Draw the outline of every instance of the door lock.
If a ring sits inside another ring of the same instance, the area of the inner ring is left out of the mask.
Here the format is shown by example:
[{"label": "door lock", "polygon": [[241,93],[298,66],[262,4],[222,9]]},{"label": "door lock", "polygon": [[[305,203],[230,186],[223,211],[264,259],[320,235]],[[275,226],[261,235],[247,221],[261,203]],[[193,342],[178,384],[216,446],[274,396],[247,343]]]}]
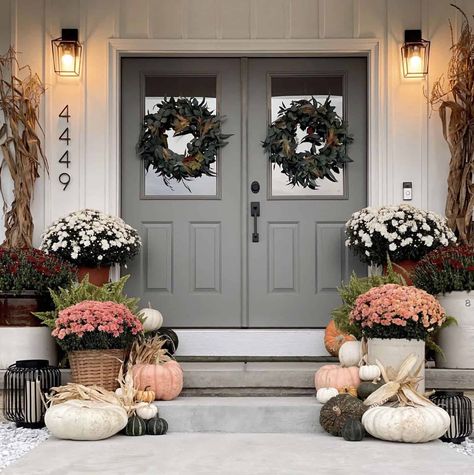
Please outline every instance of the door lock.
[{"label": "door lock", "polygon": [[252,236],[252,242],[256,243],[259,242],[258,223],[258,218],[260,215],[260,202],[251,202],[251,215],[254,219],[254,224]]}]

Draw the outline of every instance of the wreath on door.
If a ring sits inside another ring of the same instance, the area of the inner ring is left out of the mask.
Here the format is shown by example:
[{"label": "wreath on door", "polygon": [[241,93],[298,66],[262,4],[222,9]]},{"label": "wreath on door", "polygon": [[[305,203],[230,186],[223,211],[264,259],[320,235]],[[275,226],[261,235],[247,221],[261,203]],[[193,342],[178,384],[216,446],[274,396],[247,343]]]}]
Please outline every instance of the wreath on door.
[{"label": "wreath on door", "polygon": [[[158,112],[145,115],[137,148],[138,155],[144,162],[145,170],[153,169],[157,175],[162,176],[166,185],[170,187],[170,180],[174,179],[179,182],[201,177],[202,175],[215,176],[210,166],[217,160],[218,150],[227,144],[225,140],[231,136],[223,134],[221,130],[222,118],[209,109],[204,98],[200,103],[196,98],[171,97],[156,105]],[[187,143],[185,154],[180,154],[168,148],[168,134],[169,130],[174,130],[174,136],[183,136],[191,133],[194,137]]]},{"label": "wreath on door", "polygon": [[[307,187],[313,190],[319,188],[316,180],[325,178],[333,182],[338,181],[334,174],[338,174],[345,164],[353,161],[347,154],[347,145],[353,141],[353,137],[348,134],[347,125],[337,113],[328,96],[324,103],[320,103],[313,97],[309,100],[292,101],[289,107],[281,106],[277,118],[268,128],[267,135],[263,145],[264,149],[269,153],[269,159],[272,164],[281,166],[281,171],[288,176],[288,184],[295,186]],[[310,150],[297,152],[297,148],[300,143],[311,143]],[[300,142],[297,138],[297,131],[298,127],[307,133]]]}]

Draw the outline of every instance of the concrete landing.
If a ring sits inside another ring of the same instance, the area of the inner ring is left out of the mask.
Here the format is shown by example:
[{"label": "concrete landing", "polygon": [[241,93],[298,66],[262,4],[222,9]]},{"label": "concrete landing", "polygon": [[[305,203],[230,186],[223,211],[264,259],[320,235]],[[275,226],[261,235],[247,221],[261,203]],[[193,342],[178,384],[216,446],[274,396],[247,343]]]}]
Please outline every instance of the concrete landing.
[{"label": "concrete landing", "polygon": [[161,416],[168,421],[170,432],[215,432],[238,433],[314,433],[322,430],[319,425],[319,414],[321,406],[314,397],[182,397],[172,401],[156,401]]},{"label": "concrete landing", "polygon": [[398,444],[369,439],[359,442],[350,442],[324,434],[175,434],[135,437],[117,436],[100,442],[81,442],[63,441],[52,438],[39,446],[22,459],[5,470],[2,475],[167,475],[347,475],[472,475],[474,458],[461,454],[439,441],[426,444]]}]

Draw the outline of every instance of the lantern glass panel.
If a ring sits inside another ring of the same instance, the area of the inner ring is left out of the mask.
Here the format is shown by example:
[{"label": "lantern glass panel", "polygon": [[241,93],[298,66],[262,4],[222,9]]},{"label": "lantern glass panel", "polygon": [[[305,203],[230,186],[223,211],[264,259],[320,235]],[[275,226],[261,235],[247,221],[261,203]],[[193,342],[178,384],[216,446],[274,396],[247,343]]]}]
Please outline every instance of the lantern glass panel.
[{"label": "lantern glass panel", "polygon": [[418,78],[422,77],[428,73],[429,59],[429,54],[430,42],[422,40],[419,42],[405,43],[401,49],[403,70],[404,77],[411,78]]},{"label": "lantern glass panel", "polygon": [[54,68],[55,72],[62,76],[79,76],[81,63],[82,49],[82,45],[75,41],[64,41],[60,38],[53,41],[52,44]]}]

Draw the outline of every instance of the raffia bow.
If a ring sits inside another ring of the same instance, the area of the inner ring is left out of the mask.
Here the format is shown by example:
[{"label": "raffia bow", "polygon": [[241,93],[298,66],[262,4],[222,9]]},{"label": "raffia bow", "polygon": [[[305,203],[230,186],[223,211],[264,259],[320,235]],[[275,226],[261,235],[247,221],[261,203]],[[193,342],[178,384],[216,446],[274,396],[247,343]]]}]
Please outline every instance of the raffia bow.
[{"label": "raffia bow", "polygon": [[390,401],[401,406],[430,406],[434,404],[428,398],[416,391],[416,384],[422,379],[419,375],[423,361],[416,367],[418,358],[415,354],[411,354],[404,360],[397,373],[391,368],[385,368],[378,359],[376,363],[380,369],[385,384],[370,395],[363,403],[368,406],[375,406],[382,405]]}]

